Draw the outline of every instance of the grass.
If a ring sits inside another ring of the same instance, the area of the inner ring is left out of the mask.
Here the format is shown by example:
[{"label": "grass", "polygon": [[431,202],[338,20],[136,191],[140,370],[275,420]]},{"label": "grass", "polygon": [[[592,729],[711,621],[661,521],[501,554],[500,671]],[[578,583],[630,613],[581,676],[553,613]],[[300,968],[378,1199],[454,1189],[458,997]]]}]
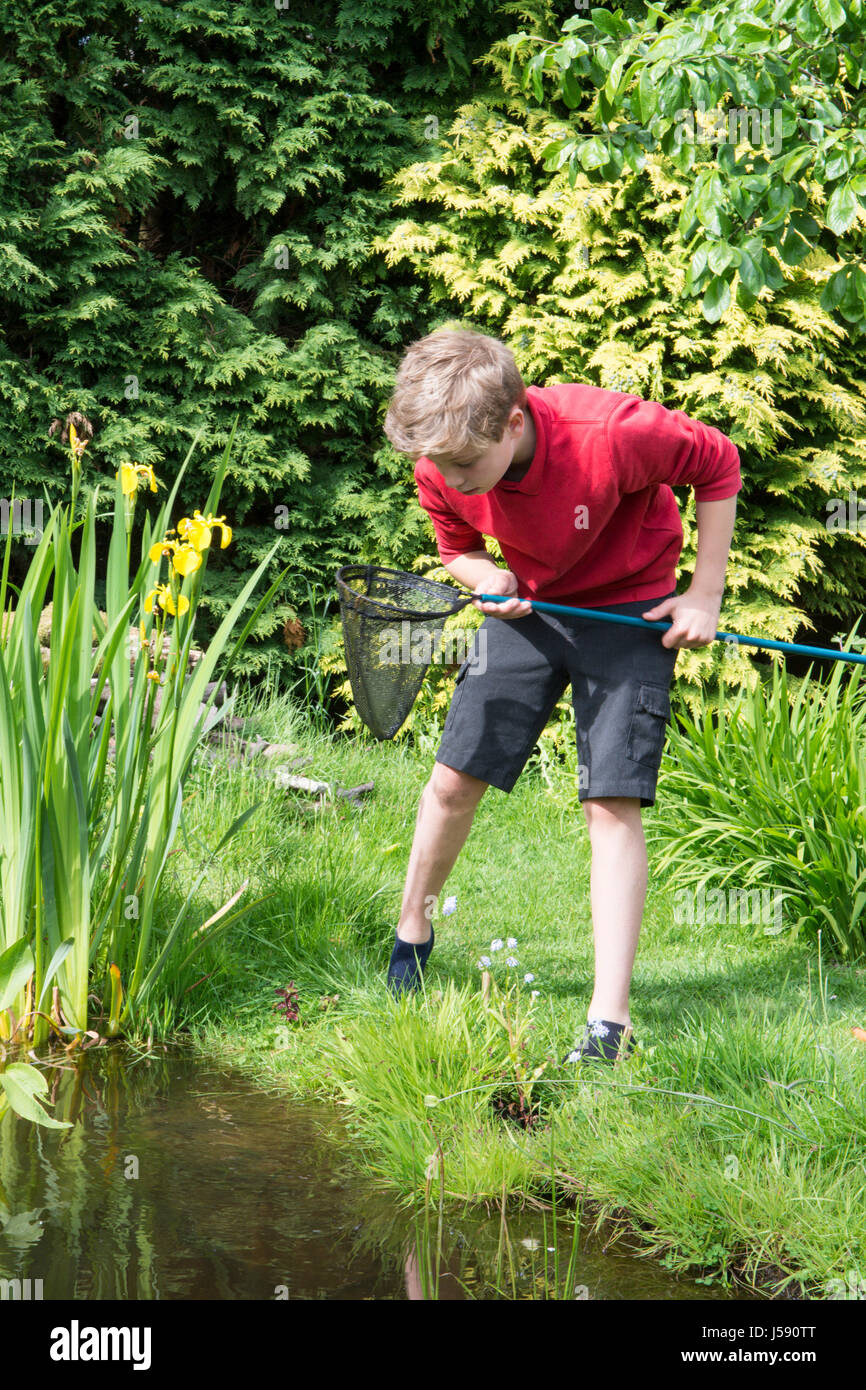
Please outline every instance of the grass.
[{"label": "grass", "polygon": [[[530,766],[509,797],[491,788],[482,799],[468,840],[441,897],[423,995],[394,1001],[384,986],[419,797],[432,763],[401,745],[333,739],[307,728],[286,702],[272,699],[249,710],[254,727],[315,760],[301,771],[348,787],[372,779],[377,789],[360,810],[340,802],[335,810],[306,814],[299,796],[278,788],[263,764],[195,772],[186,853],[172,862],[178,895],[205,848],[254,800],[264,804],[221,856],[202,892],[201,920],[248,879],[250,895],[268,898],[202,955],[201,976],[186,986],[170,1017],[184,1020],[202,1053],[234,1064],[288,1095],[332,1099],[347,1107],[352,1160],[403,1209],[438,1210],[441,1203],[516,1202],[580,1202],[583,1218],[673,1271],[774,1296],[830,1297],[866,1278],[864,1045],[849,1030],[866,1022],[866,971],[786,935],[760,937],[751,926],[682,923],[672,910],[676,881],[653,873],[633,979],[631,1010],[639,1046],[627,1062],[576,1076],[557,1064],[581,1032],[593,983],[588,836],[567,778],[549,788]],[[288,1023],[272,1010],[277,988],[298,988],[300,1020]],[[483,953],[494,959],[492,992],[484,998],[478,961]],[[455,894],[458,908],[444,918],[441,903]],[[490,955],[493,938],[518,944]],[[661,801],[644,821],[666,813]]]},{"label": "grass", "polygon": [[[860,665],[847,672],[838,662],[826,680],[805,680],[791,693],[784,665],[776,664],[756,690],[738,689],[715,709],[703,696],[694,715],[683,715],[669,733],[665,788],[672,810],[654,829],[659,867],[674,866],[686,894],[712,870],[718,884],[733,881],[744,894],[756,889],[778,899],[789,929],[816,942],[818,932],[842,959],[866,961],[866,694]],[[713,862],[707,866],[706,844],[713,844]]]}]

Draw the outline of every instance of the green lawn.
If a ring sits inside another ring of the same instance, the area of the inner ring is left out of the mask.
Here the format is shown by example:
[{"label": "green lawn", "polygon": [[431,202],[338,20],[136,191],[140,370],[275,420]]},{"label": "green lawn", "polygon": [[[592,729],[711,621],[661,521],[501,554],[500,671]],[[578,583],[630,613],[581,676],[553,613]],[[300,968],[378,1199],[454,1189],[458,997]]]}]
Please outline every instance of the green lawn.
[{"label": "green lawn", "polygon": [[[593,983],[588,833],[566,776],[550,787],[530,768],[510,796],[491,788],[480,805],[468,840],[440,900],[423,997],[393,1001],[384,984],[420,793],[433,762],[398,745],[325,738],[308,730],[284,701],[256,708],[253,722],[267,737],[293,743],[314,762],[300,772],[349,786],[373,780],[376,790],[363,807],[304,814],[302,799],[279,788],[264,765],[196,769],[186,848],[173,862],[177,892],[232,818],[257,799],[263,806],[218,861],[202,901],[202,921],[248,879],[247,898],[272,895],[210,947],[167,1021],[189,1025],[202,1052],[243,1067],[271,1088],[346,1102],[355,1161],[402,1205],[439,1198],[439,1171],[429,1160],[442,1146],[446,1200],[549,1195],[552,1152],[559,1195],[581,1197],[585,1214],[616,1219],[633,1248],[661,1257],[672,1270],[739,1281],[757,1290],[825,1298],[866,1286],[865,1046],[849,1030],[866,1021],[864,970],[819,962],[814,947],[740,926],[693,926],[674,920],[674,882],[652,875],[630,1003],[638,1047],[629,1062],[581,1076],[559,1070],[558,1060],[581,1034]],[[545,1070],[525,1098],[539,1116],[529,1129],[499,1112],[518,1097],[516,1066],[524,1078],[544,1063]],[[481,997],[480,955],[494,959],[493,977],[508,1000],[510,1034]],[[301,1022],[286,1023],[272,1009],[276,989],[293,981],[298,988]],[[491,953],[491,941],[511,937],[518,946]],[[666,814],[663,794],[644,821]],[[455,895],[458,910],[444,918],[444,898]]]}]

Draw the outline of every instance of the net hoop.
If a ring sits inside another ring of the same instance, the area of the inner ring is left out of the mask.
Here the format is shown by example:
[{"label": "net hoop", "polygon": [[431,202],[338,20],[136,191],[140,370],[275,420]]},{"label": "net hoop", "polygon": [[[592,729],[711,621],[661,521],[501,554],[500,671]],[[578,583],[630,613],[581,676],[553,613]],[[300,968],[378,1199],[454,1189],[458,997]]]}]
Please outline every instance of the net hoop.
[{"label": "net hoop", "polygon": [[[465,606],[468,600],[458,593],[448,584],[412,575],[413,587],[429,594],[430,598],[439,600],[447,606],[441,608],[420,610],[406,608],[398,603],[390,603],[369,593],[372,583],[381,578],[387,583],[391,576],[405,580],[407,572],[386,567],[359,564],[341,567],[336,574],[336,581],[341,601],[348,607],[370,618],[436,621],[451,616]],[[364,590],[354,587],[351,581],[363,581]]]}]

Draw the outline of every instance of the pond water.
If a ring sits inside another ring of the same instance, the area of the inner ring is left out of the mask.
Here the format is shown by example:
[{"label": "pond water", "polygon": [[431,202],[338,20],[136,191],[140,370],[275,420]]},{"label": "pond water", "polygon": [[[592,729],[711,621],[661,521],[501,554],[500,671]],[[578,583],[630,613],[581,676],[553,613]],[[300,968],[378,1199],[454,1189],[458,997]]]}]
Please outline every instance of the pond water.
[{"label": "pond water", "polygon": [[[182,1047],[138,1056],[121,1044],[88,1052],[74,1065],[57,1063],[48,1070],[55,1118],[75,1122],[64,1132],[37,1127],[8,1112],[0,1122],[0,1279],[30,1280],[30,1296],[51,1300],[271,1300],[281,1298],[341,1300],[422,1298],[431,1285],[418,1269],[428,1267],[411,1209],[402,1211],[352,1168],[345,1145],[348,1133],[340,1106],[270,1095],[237,1072],[202,1061]],[[506,1236],[497,1210],[445,1209],[438,1299],[543,1298],[545,1249],[553,1245],[551,1213],[547,1213],[547,1240],[540,1211],[506,1207]],[[671,1275],[654,1263],[610,1248],[582,1233],[574,1281],[589,1299],[732,1300],[745,1296]],[[558,1215],[561,1286],[571,1251],[573,1224],[564,1211]],[[502,1253],[502,1282],[497,1281],[497,1255]],[[437,1217],[429,1214],[435,1243]]]}]

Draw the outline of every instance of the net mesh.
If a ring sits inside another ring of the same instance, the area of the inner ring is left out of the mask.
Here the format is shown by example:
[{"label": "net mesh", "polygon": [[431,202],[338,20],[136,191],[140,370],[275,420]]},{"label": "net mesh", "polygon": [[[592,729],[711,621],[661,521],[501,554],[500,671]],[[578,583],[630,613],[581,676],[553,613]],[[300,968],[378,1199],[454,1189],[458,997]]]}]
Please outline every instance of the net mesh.
[{"label": "net mesh", "polygon": [[379,741],[395,737],[411,711],[429,665],[441,639],[446,619],[472,601],[449,585],[380,566],[358,565],[342,567],[335,576],[339,595],[347,666],[354,701],[361,719]]}]

